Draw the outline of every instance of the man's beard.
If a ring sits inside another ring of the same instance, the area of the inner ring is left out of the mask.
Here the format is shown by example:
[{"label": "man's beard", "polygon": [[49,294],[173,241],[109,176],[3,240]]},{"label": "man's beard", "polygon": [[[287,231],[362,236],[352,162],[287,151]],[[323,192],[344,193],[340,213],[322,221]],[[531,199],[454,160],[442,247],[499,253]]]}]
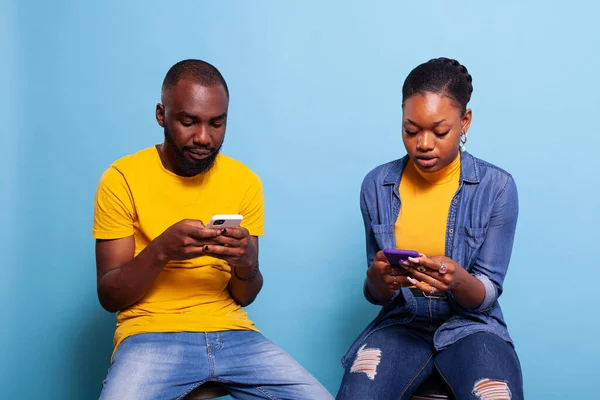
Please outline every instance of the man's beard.
[{"label": "man's beard", "polygon": [[[209,171],[213,166],[216,159],[222,146],[222,141],[217,148],[208,146],[184,146],[181,150],[176,146],[171,132],[165,125],[164,132],[165,138],[172,150],[175,156],[178,165],[177,166],[182,175],[190,177]],[[202,150],[212,152],[209,156],[201,160],[193,161],[187,158],[184,153],[188,149]]]}]

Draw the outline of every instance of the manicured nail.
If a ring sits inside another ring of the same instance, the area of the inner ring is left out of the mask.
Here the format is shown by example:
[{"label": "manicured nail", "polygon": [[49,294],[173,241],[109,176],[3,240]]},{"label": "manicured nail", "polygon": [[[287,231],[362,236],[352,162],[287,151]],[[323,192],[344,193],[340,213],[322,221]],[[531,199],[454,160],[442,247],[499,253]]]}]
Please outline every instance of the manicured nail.
[{"label": "manicured nail", "polygon": [[408,260],[414,263],[419,263],[419,259],[418,258],[410,257],[409,256]]},{"label": "manicured nail", "polygon": [[407,279],[410,283],[415,284],[416,282],[417,281],[412,278],[408,276],[407,275]]}]

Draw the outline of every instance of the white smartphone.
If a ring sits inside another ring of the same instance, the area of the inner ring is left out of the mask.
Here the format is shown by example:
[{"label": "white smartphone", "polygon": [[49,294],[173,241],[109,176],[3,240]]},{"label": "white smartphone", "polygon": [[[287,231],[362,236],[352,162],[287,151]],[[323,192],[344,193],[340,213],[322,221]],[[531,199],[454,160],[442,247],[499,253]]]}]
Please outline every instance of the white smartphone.
[{"label": "white smartphone", "polygon": [[243,219],[243,216],[238,214],[224,214],[220,215],[214,215],[206,226],[208,228],[238,228]]}]

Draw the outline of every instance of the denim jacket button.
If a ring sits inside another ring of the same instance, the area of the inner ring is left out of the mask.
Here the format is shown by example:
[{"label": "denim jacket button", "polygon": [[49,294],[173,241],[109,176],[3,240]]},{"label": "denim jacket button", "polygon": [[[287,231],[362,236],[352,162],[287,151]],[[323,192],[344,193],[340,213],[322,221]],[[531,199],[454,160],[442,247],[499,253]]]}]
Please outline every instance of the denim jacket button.
[{"label": "denim jacket button", "polygon": [[454,204],[458,204],[459,200],[458,199],[454,199],[453,202]]},{"label": "denim jacket button", "polygon": [[452,234],[453,234],[454,230],[455,229],[450,228],[452,229],[449,229],[449,233]]}]

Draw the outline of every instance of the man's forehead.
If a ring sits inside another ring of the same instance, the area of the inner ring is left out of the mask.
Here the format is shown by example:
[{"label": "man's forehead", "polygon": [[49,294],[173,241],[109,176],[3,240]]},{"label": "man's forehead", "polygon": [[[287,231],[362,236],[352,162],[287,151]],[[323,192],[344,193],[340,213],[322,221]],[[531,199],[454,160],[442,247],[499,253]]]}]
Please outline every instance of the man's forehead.
[{"label": "man's forehead", "polygon": [[163,93],[163,102],[165,106],[172,109],[172,111],[184,111],[190,113],[198,113],[212,115],[219,115],[225,113],[228,107],[228,96],[224,87],[218,84],[214,85],[206,86],[189,79],[181,79],[175,86],[168,88]]}]

